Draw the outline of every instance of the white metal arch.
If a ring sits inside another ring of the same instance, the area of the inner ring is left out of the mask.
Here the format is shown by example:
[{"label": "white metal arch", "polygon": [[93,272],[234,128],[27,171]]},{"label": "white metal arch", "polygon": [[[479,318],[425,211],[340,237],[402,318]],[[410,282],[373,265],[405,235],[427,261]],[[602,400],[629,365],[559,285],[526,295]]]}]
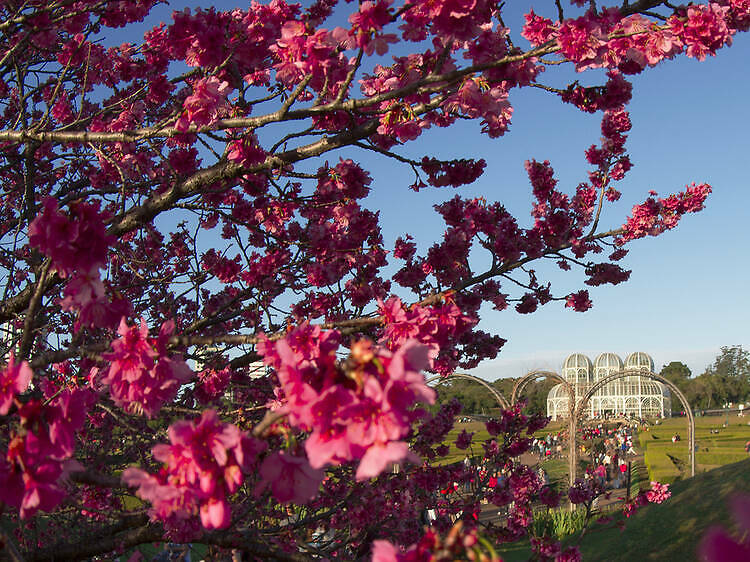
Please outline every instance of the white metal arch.
[{"label": "white metal arch", "polygon": [[540,370],[536,370],[528,373],[519,379],[514,386],[511,399],[512,404],[516,403],[521,393],[528,383],[539,378],[548,378],[557,381],[564,388],[568,395],[569,419],[568,429],[569,433],[569,483],[571,487],[575,484],[577,459],[576,448],[576,440],[577,420],[575,414],[576,403],[575,390],[572,384],[559,374],[551,371]]},{"label": "white metal arch", "polygon": [[507,409],[511,406],[509,403],[501,393],[487,382],[482,379],[472,375],[461,373],[454,373],[445,376],[439,375],[433,377],[426,381],[427,385],[438,380],[438,385],[453,378],[459,378],[473,381],[485,387],[492,395],[502,409]]},{"label": "white metal arch", "polygon": [[630,369],[611,374],[600,379],[584,394],[574,413],[574,417],[577,418],[581,416],[591,398],[602,388],[616,380],[635,375],[657,381],[667,386],[673,394],[677,396],[681,402],[688,417],[688,438],[689,454],[691,470],[691,476],[695,476],[695,423],[693,413],[688,401],[682,392],[669,380],[646,369],[634,370],[636,369]]}]

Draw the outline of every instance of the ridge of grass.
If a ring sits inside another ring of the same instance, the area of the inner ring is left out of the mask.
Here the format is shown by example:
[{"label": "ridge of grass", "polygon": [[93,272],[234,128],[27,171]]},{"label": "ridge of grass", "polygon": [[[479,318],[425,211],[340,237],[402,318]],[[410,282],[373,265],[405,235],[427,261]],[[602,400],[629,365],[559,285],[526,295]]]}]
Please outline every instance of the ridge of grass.
[{"label": "ridge of grass", "polygon": [[[580,547],[585,561],[616,561],[649,560],[685,562],[696,559],[696,549],[705,532],[713,525],[720,525],[737,534],[734,522],[728,509],[727,500],[735,493],[750,493],[750,458],[699,474],[692,478],[675,482],[671,487],[672,497],[663,504],[646,506],[626,521],[625,531],[614,528],[597,530],[595,525],[584,539]],[[620,514],[616,518],[625,518]]]}]

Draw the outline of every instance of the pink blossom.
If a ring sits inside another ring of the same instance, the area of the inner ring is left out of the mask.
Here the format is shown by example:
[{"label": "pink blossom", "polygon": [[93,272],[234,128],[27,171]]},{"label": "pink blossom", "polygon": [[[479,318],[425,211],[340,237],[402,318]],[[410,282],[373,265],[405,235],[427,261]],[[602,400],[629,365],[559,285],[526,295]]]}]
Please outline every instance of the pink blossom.
[{"label": "pink blossom", "polygon": [[75,435],[81,428],[93,397],[88,390],[65,390],[54,399],[51,395],[45,403],[38,400],[30,400],[20,408],[18,414],[21,419],[21,425],[26,428],[25,433],[12,437],[6,458],[9,464],[0,463],[0,500],[20,509],[20,514],[23,519],[33,516],[38,510],[51,511],[61,502],[65,494],[60,480],[69,470],[80,469],[80,465],[70,460],[75,448]]},{"label": "pink blossom", "polygon": [[121,337],[111,343],[113,351],[102,356],[111,363],[101,382],[109,386],[112,397],[119,406],[135,411],[141,411],[150,417],[154,416],[164,403],[174,398],[181,384],[187,381],[192,376],[192,372],[183,360],[169,356],[165,345],[174,330],[174,322],[163,322],[158,339],[149,337],[146,323],[142,318],[140,326],[129,327],[123,317],[118,332]]},{"label": "pink blossom", "polygon": [[559,554],[555,557],[555,562],[580,562],[582,558],[581,554],[577,546],[572,546],[566,548]]},{"label": "pink blossom", "polygon": [[233,141],[228,145],[228,151],[227,156],[228,160],[235,162],[244,167],[250,167],[262,163],[266,157],[266,153],[259,145],[257,137],[253,133],[249,133],[241,139]]},{"label": "pink blossom", "polygon": [[384,540],[375,540],[372,544],[372,562],[398,562],[404,558],[402,554],[391,542]]},{"label": "pink blossom", "polygon": [[158,444],[152,450],[154,457],[165,465],[155,477],[140,469],[130,468],[123,472],[123,482],[132,487],[138,487],[137,496],[152,503],[151,517],[155,519],[185,518],[198,513],[204,528],[225,528],[231,523],[231,513],[227,499],[228,495],[236,492],[244,480],[244,475],[254,467],[258,456],[265,448],[265,444],[244,433],[232,424],[220,422],[214,410],[206,410],[197,422],[180,421],[170,426],[168,432],[170,444]]},{"label": "pink blossom", "polygon": [[566,307],[572,308],[578,312],[583,312],[591,308],[592,303],[589,297],[589,293],[585,289],[566,296]]},{"label": "pink blossom", "polygon": [[175,123],[175,128],[180,131],[185,132],[191,127],[201,127],[209,124],[216,120],[226,104],[226,97],[232,88],[226,81],[222,81],[215,76],[197,80],[193,85],[193,93],[186,98],[183,105],[185,111]]},{"label": "pink blossom", "polygon": [[701,5],[689,6],[687,10],[687,18],[685,22],[673,15],[668,21],[674,34],[680,36],[685,42],[687,55],[703,61],[707,55],[715,56],[715,51],[726,44],[731,45],[731,36],[732,32],[726,25],[726,14],[730,8],[721,6],[712,2],[709,6]]},{"label": "pink blossom", "polygon": [[472,442],[473,432],[469,433],[464,429],[458,436],[455,441],[455,444],[458,449],[464,450],[470,447]]},{"label": "pink blossom", "polygon": [[375,51],[380,56],[387,52],[389,43],[395,43],[399,40],[395,34],[384,34],[380,33],[383,27],[391,21],[392,16],[390,8],[393,0],[382,0],[372,1],[368,0],[360,4],[359,12],[353,14],[348,18],[352,26],[351,30],[336,28],[332,34],[336,39],[348,49],[357,48],[362,48],[367,55],[372,55]]},{"label": "pink blossom", "polygon": [[280,502],[305,503],[314,498],[317,494],[324,475],[323,470],[313,469],[305,458],[288,454],[284,451],[276,451],[264,459],[259,471],[263,487],[270,486],[273,496]]},{"label": "pink blossom", "polygon": [[588,69],[602,66],[602,56],[605,45],[606,36],[596,15],[590,12],[583,16],[574,20],[566,20],[560,25],[557,36],[557,41],[560,48],[560,53],[574,63],[578,72]]},{"label": "pink blossom", "polygon": [[382,444],[376,443],[369,447],[361,460],[356,472],[356,479],[360,481],[375,477],[389,467],[407,460],[419,465],[420,459],[409,448],[407,443],[399,441],[392,441]]},{"label": "pink blossom", "polygon": [[66,215],[58,207],[57,201],[52,196],[43,200],[43,211],[29,224],[29,243],[51,258],[53,266],[61,277],[66,278],[76,273],[85,274],[104,266],[109,245],[113,242],[113,238],[107,235],[104,224],[105,215],[98,212],[98,204],[82,203],[71,206],[71,213]]},{"label": "pink blossom", "polygon": [[642,204],[634,206],[631,213],[623,227],[624,232],[622,236],[615,241],[620,244],[650,235],[654,236],[675,227],[684,214],[695,212],[703,209],[705,200],[712,191],[711,185],[706,184],[694,185],[686,186],[685,191],[672,195],[667,198],[658,198],[651,197]]},{"label": "pink blossom", "polygon": [[33,375],[30,365],[25,361],[16,364],[13,351],[11,351],[9,357],[8,362],[4,369],[0,372],[0,415],[6,415],[12,406],[15,396],[24,392],[28,387]]},{"label": "pink blossom", "polygon": [[521,33],[521,35],[525,38],[534,46],[539,46],[554,38],[556,34],[556,27],[550,19],[539,16],[531,9],[524,17],[526,22]]},{"label": "pink blossom", "polygon": [[669,491],[669,484],[661,484],[658,482],[651,481],[651,487],[646,493],[646,497],[649,503],[655,503],[660,504],[662,503],[671,496],[671,491]]},{"label": "pink blossom", "polygon": [[66,285],[63,293],[64,297],[59,302],[62,309],[68,311],[78,311],[78,316],[74,326],[76,331],[82,327],[99,327],[114,328],[123,317],[130,315],[132,308],[129,302],[121,298],[115,298],[111,300],[107,297],[105,285],[98,273],[90,271],[73,277]]},{"label": "pink blossom", "polygon": [[[401,440],[409,433],[411,424],[419,414],[412,409],[417,401],[432,403],[435,396],[433,390],[427,387],[419,370],[428,362],[427,349],[413,341],[407,341],[393,352],[376,346],[366,340],[353,343],[349,360],[343,365],[338,364],[335,355],[339,339],[338,333],[303,324],[291,332],[284,338],[272,343],[263,338],[257,347],[266,362],[276,370],[284,397],[283,409],[288,412],[290,424],[311,432],[304,446],[311,466],[317,470],[325,465],[360,459],[365,463],[360,473],[369,475],[393,462],[406,458],[408,454]],[[376,450],[386,455],[378,460]]]},{"label": "pink blossom", "polygon": [[597,494],[595,489],[591,485],[591,484],[580,479],[576,479],[575,484],[569,488],[568,495],[572,504],[579,504],[586,503],[594,499]]}]

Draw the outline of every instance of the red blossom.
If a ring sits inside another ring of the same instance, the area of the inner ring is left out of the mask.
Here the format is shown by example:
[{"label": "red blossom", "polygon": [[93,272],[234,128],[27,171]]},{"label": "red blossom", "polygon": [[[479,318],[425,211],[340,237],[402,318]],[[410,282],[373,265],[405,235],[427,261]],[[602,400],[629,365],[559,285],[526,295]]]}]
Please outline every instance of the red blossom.
[{"label": "red blossom", "polygon": [[121,337],[111,343],[113,351],[102,356],[111,363],[102,380],[109,388],[110,393],[117,404],[136,413],[143,413],[150,417],[155,416],[164,403],[174,398],[180,386],[192,376],[192,372],[185,362],[178,358],[170,357],[166,350],[166,341],[173,333],[174,323],[170,321],[162,324],[158,338],[149,337],[145,321],[141,319],[140,327],[136,325],[129,328],[124,318],[120,324],[118,331]]},{"label": "red blossom", "polygon": [[32,370],[27,362],[23,361],[16,363],[13,351],[11,351],[6,365],[0,373],[0,415],[6,415],[10,409],[16,396],[26,391],[33,376]]},{"label": "red blossom", "polygon": [[234,425],[221,422],[213,410],[206,410],[197,422],[180,421],[170,426],[169,433],[170,444],[156,445],[153,449],[153,456],[165,465],[156,477],[136,468],[130,468],[124,471],[122,477],[123,482],[129,486],[138,488],[136,495],[152,503],[151,516],[155,519],[165,519],[171,517],[183,519],[199,513],[202,525],[207,528],[226,528],[232,519],[227,497],[237,491],[244,480],[244,475],[256,465],[258,455],[266,448],[265,444],[242,432]]},{"label": "red blossom", "polygon": [[222,81],[214,75],[206,79],[200,79],[193,84],[193,92],[183,101],[184,112],[175,123],[175,128],[180,131],[186,131],[191,127],[200,127],[211,123],[218,118],[219,114],[226,105],[226,96],[231,91],[231,87],[226,81]]}]

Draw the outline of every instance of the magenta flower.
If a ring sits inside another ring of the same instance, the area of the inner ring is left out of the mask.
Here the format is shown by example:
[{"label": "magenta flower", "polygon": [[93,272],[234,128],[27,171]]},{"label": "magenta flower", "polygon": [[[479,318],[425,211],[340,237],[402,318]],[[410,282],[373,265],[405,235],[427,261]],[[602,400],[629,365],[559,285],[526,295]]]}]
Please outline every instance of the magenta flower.
[{"label": "magenta flower", "polygon": [[464,450],[470,447],[474,433],[468,433],[465,429],[456,437],[455,444],[458,449]]},{"label": "magenta flower", "polygon": [[392,465],[397,464],[405,460],[409,460],[417,465],[420,461],[419,457],[410,450],[407,443],[399,441],[392,441],[383,444],[377,443],[369,447],[361,460],[356,473],[356,479],[360,481],[375,477]]},{"label": "magenta flower", "polygon": [[65,278],[75,274],[85,274],[99,269],[105,265],[108,248],[114,239],[107,235],[104,223],[105,215],[99,212],[98,204],[82,203],[72,206],[70,213],[66,215],[58,207],[57,201],[49,196],[43,203],[44,209],[29,226],[29,243],[51,258],[53,266],[61,277]]},{"label": "magenta flower", "polygon": [[29,365],[26,361],[15,363],[14,353],[11,351],[7,365],[0,373],[0,415],[6,415],[10,409],[16,395],[23,393],[28,387],[33,374]]},{"label": "magenta flower", "polygon": [[227,105],[226,99],[227,95],[232,89],[228,82],[219,80],[215,75],[211,77],[197,80],[193,85],[193,93],[185,99],[183,106],[185,111],[175,123],[175,128],[180,131],[186,131],[192,126],[200,127],[209,124],[217,119],[221,110]]},{"label": "magenta flower", "polygon": [[661,484],[658,482],[651,481],[651,489],[646,492],[646,498],[649,503],[655,503],[660,504],[667,499],[672,495],[668,484]]},{"label": "magenta flower", "polygon": [[288,454],[284,451],[277,451],[265,458],[259,470],[261,481],[261,489],[270,486],[273,495],[280,503],[305,503],[314,498],[317,494],[324,475],[323,470],[313,469],[306,458]]},{"label": "magenta flower", "polygon": [[170,444],[159,444],[152,449],[153,457],[165,464],[159,474],[153,476],[138,468],[129,468],[123,472],[122,479],[125,484],[138,488],[136,494],[141,498],[152,503],[150,514],[153,519],[185,519],[198,513],[204,528],[226,528],[232,520],[227,496],[237,491],[244,481],[244,474],[252,470],[260,453],[265,449],[266,445],[241,431],[234,425],[221,422],[213,410],[206,410],[197,422],[179,421],[169,427]]},{"label": "magenta flower", "polygon": [[698,557],[701,561],[712,562],[744,562],[750,559],[750,540],[748,540],[748,532],[750,532],[750,495],[742,494],[733,497],[730,501],[730,507],[735,520],[742,533],[740,541],[730,536],[724,528],[717,526],[711,527],[700,542],[698,549]]},{"label": "magenta flower", "polygon": [[191,378],[192,372],[182,359],[168,356],[166,346],[168,340],[174,330],[174,322],[163,323],[158,338],[149,338],[147,326],[142,318],[140,326],[128,327],[124,317],[117,332],[122,336],[111,343],[113,351],[102,357],[112,362],[102,381],[110,387],[110,392],[116,404],[131,411],[142,412],[152,418],[164,403],[174,398],[180,385]]},{"label": "magenta flower", "polygon": [[290,424],[310,432],[304,447],[311,467],[317,469],[361,458],[363,465],[357,473],[358,480],[374,476],[391,464],[413,457],[402,442],[419,414],[413,409],[416,402],[434,403],[435,392],[426,385],[420,370],[429,362],[428,349],[414,341],[408,340],[391,351],[374,345],[369,339],[352,343],[350,357],[343,366],[338,363],[336,353],[340,338],[338,332],[322,330],[305,323],[274,343],[264,339],[257,346],[266,363],[276,370],[284,400],[280,408],[287,412]]}]

